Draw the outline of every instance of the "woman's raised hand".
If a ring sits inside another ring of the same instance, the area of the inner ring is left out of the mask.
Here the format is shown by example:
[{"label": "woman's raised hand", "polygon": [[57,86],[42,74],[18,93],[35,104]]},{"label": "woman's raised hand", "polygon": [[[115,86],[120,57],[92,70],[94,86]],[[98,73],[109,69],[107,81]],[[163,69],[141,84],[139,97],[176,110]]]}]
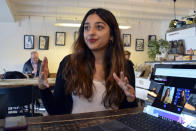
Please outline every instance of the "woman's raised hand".
[{"label": "woman's raised hand", "polygon": [[120,78],[115,74],[117,73],[113,73],[113,76],[119,86],[124,92],[127,97],[127,99],[129,102],[133,102],[135,99],[135,92],[134,88],[130,85],[127,77],[123,75],[125,74],[121,71],[120,74]]},{"label": "woman's raised hand", "polygon": [[39,76],[38,81],[39,83],[38,84],[40,89],[44,89],[49,88],[48,80],[47,79],[49,70],[48,67],[48,61],[47,57],[44,57],[44,58],[41,64]]}]

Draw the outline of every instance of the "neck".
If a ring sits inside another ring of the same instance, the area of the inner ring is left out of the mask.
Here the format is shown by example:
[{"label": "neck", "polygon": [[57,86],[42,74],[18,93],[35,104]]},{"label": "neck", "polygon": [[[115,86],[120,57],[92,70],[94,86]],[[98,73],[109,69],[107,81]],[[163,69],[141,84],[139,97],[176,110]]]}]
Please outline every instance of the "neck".
[{"label": "neck", "polygon": [[105,50],[100,50],[102,51],[93,51],[93,52],[95,59],[95,64],[103,64],[104,62],[104,60]]}]

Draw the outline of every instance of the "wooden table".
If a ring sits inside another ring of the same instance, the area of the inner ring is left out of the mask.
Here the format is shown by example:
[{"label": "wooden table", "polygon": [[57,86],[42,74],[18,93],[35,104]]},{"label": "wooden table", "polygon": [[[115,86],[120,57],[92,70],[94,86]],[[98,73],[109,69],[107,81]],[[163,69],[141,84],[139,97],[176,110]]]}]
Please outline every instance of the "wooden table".
[{"label": "wooden table", "polygon": [[[130,108],[118,110],[114,110],[95,112],[88,113],[74,114],[59,115],[51,116],[33,117],[31,117],[27,118],[28,128],[25,130],[30,131],[52,131],[61,130],[76,131],[80,128],[92,126],[118,118],[122,117],[129,114],[135,114],[143,111],[143,107],[140,106],[136,108]],[[3,130],[4,124],[4,119],[1,119],[0,122],[0,130]]]},{"label": "wooden table", "polygon": [[[0,79],[0,88],[12,88],[16,87],[31,86],[38,86],[38,78],[32,78],[28,79]],[[55,82],[56,78],[48,78],[48,81],[50,86],[54,86],[55,84]]]}]

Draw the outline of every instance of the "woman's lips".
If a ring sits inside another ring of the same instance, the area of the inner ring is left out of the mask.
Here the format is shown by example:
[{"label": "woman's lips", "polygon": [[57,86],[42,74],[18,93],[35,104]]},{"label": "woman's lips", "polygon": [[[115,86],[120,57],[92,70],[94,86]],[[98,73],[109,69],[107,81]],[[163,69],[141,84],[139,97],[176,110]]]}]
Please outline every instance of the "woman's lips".
[{"label": "woman's lips", "polygon": [[88,39],[88,42],[93,43],[97,41],[97,39]]}]

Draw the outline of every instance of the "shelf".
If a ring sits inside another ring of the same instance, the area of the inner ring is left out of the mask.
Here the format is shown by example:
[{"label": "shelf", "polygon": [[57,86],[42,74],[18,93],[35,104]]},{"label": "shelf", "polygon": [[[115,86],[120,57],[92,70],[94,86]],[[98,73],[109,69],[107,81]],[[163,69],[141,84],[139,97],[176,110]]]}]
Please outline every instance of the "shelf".
[{"label": "shelf", "polygon": [[168,30],[166,33],[168,33],[172,32],[186,29],[194,27],[196,27],[196,22],[195,24],[185,25],[180,28],[176,28]]}]

